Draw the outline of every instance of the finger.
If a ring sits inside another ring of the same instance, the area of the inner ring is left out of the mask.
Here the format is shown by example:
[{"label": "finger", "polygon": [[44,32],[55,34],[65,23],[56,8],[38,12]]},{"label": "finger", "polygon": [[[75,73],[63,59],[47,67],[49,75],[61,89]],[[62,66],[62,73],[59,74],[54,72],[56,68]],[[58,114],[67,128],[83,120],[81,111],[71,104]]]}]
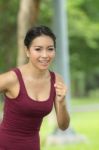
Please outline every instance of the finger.
[{"label": "finger", "polygon": [[66,87],[62,84],[55,84],[54,87],[62,89]]},{"label": "finger", "polygon": [[56,85],[54,86],[61,85],[59,86],[64,85],[62,82],[57,82],[53,85]]},{"label": "finger", "polygon": [[67,94],[66,93],[66,91],[56,90],[56,94],[63,95]]}]

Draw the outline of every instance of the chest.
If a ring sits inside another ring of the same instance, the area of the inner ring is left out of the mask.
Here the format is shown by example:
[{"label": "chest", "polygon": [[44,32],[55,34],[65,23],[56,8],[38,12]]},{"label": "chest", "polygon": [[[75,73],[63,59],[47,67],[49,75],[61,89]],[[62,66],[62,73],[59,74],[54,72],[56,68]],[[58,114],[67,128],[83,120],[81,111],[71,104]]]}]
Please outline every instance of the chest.
[{"label": "chest", "polygon": [[27,94],[29,97],[35,100],[44,100],[48,99],[50,94],[51,88],[51,84],[50,80],[46,80],[38,81],[40,80],[36,81],[33,81],[29,80],[31,81],[27,80],[27,82],[25,79],[24,83]]}]

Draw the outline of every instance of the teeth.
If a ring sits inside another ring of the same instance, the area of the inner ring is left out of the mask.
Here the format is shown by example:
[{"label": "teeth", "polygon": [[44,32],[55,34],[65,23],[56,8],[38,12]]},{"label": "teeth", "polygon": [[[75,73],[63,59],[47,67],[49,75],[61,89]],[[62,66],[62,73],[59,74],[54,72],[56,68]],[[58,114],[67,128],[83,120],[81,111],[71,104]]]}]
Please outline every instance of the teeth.
[{"label": "teeth", "polygon": [[43,65],[48,65],[48,61],[38,61]]},{"label": "teeth", "polygon": [[40,63],[48,63],[44,61],[43,61]]},{"label": "teeth", "polygon": [[42,63],[48,63],[48,61],[39,61]]}]

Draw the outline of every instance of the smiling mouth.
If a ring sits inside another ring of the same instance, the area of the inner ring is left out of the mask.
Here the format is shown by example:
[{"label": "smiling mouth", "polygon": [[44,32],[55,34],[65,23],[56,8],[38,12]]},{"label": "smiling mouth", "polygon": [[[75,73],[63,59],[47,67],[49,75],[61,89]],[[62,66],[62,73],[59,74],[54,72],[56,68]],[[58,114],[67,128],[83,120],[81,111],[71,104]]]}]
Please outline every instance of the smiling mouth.
[{"label": "smiling mouth", "polygon": [[43,65],[48,65],[49,63],[49,61],[38,61]]}]

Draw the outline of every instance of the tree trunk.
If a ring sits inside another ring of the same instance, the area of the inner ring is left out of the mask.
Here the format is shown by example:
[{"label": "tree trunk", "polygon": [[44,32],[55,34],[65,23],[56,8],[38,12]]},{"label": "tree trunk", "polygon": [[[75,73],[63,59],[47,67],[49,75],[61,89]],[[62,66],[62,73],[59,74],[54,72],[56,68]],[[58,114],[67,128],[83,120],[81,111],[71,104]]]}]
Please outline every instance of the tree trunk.
[{"label": "tree trunk", "polygon": [[26,57],[24,49],[24,38],[26,33],[29,28],[33,26],[33,25],[36,21],[38,15],[40,4],[40,0],[21,0],[20,2],[20,6],[18,16],[18,31],[17,29],[18,33],[17,32],[18,36],[18,52],[17,61],[17,65],[21,65],[25,63],[26,61]]}]

